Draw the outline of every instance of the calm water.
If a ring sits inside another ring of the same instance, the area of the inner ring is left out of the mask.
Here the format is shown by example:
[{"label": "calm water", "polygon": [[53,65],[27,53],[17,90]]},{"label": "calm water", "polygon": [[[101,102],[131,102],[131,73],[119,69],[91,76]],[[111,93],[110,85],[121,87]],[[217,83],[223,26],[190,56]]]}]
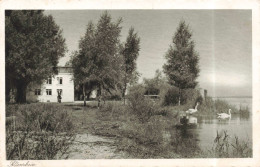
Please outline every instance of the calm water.
[{"label": "calm water", "polygon": [[[192,116],[192,119],[197,121],[198,124],[196,128],[192,129],[188,129],[186,133],[194,134],[192,135],[197,137],[196,138],[197,142],[198,140],[198,144],[202,149],[206,150],[211,149],[212,146],[218,130],[218,132],[220,132],[226,130],[231,138],[229,139],[233,140],[235,135],[238,136],[239,139],[244,140],[248,140],[252,145],[252,114],[250,114],[246,116],[241,116],[238,114],[235,115],[233,114],[230,119],[218,119],[216,115],[208,116]],[[250,98],[225,98],[225,100],[229,102],[231,104],[239,108],[241,104],[243,106],[248,106],[251,112],[252,104],[252,99]]]}]

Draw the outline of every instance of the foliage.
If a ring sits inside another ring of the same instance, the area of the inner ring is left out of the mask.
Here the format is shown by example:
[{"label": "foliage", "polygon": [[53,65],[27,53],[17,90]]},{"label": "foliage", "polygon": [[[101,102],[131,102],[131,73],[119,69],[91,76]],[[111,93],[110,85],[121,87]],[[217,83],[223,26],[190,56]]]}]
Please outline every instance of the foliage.
[{"label": "foliage", "polygon": [[62,157],[67,151],[71,143],[74,139],[74,138],[73,134],[61,133],[41,132],[37,133],[25,131],[10,131],[6,133],[7,159],[10,160],[26,160],[30,159],[33,160],[37,160],[56,159]]},{"label": "foliage", "polygon": [[155,102],[148,98],[145,98],[144,94],[145,90],[143,86],[139,85],[137,85],[130,88],[128,98],[128,106],[130,109],[132,114],[136,115],[138,119],[142,122],[144,122],[148,120],[156,111],[156,109],[160,106],[156,106]]},{"label": "foliage", "polygon": [[104,12],[101,16],[96,26],[91,22],[88,23],[86,32],[84,37],[80,39],[79,44],[79,51],[74,53],[71,60],[74,74],[74,79],[77,84],[83,84],[83,94],[87,90],[91,90],[94,88],[98,88],[97,95],[99,96],[103,95],[102,90],[110,92],[110,89],[116,89],[117,85],[120,80],[121,75],[120,71],[122,59],[119,53],[120,43],[119,39],[121,30],[120,24],[123,21],[119,18],[117,22],[112,22],[112,19],[108,12]]},{"label": "foliage", "polygon": [[146,122],[141,123],[138,121],[134,123],[126,122],[126,124],[124,124],[120,133],[122,137],[122,138],[119,142],[119,150],[129,152],[132,157],[139,158],[158,158],[164,154],[164,150],[166,150],[164,144],[163,135],[164,129],[166,125],[161,121],[160,117],[156,116],[153,116]]},{"label": "foliage", "polygon": [[201,94],[200,94],[199,90],[195,89],[184,89],[182,95],[181,100],[182,98],[182,103],[185,104],[194,105],[195,108],[196,103],[199,102],[200,106],[203,102],[203,99]]},{"label": "foliage", "polygon": [[166,54],[167,63],[163,66],[164,72],[166,75],[168,79],[170,84],[175,86],[179,88],[179,106],[181,102],[181,96],[182,92],[181,91],[182,89],[193,88],[197,85],[196,78],[197,78],[199,74],[199,70],[198,63],[199,59],[198,55],[195,51],[194,49],[195,45],[193,40],[191,39],[192,35],[187,24],[183,21],[181,21],[174,36],[172,40],[173,46],[172,44]]},{"label": "foliage", "polygon": [[46,104],[39,104],[35,103],[33,104],[29,104],[19,105],[15,104],[11,105],[7,105],[6,114],[8,116],[17,116],[18,120],[16,120],[16,130],[22,130],[27,129],[30,131],[48,131],[65,132],[69,132],[73,129],[73,125],[70,119],[70,117],[64,108],[58,105]]},{"label": "foliage", "polygon": [[[95,133],[96,131],[99,135],[110,136],[117,136],[119,140],[117,141],[118,151],[126,151],[130,157],[141,158],[159,158],[165,156],[166,145],[163,137],[164,129],[169,128],[174,117],[167,115],[171,120],[170,122],[164,116],[160,115],[160,111],[156,109],[152,112],[146,112],[142,114],[133,110],[132,106],[128,102],[127,105],[119,104],[119,102],[111,102],[102,107],[100,111],[97,114],[97,118],[102,121],[95,126],[102,126],[102,128],[96,128]],[[137,106],[137,108],[145,108],[144,104],[139,103],[135,103],[142,106]],[[147,118],[145,122],[140,118]],[[145,107],[149,110],[150,106],[149,105]],[[148,113],[147,117],[143,116]]]},{"label": "foliage", "polygon": [[240,104],[239,113],[240,115],[246,118],[247,116],[247,119],[250,115],[250,110],[248,106],[241,106]]},{"label": "foliage", "polygon": [[16,101],[20,103],[26,102],[26,90],[29,84],[33,82],[37,81],[41,83],[50,76],[57,72],[56,66],[57,68],[58,61],[64,54],[66,50],[65,44],[65,40],[62,36],[62,31],[59,27],[54,21],[53,17],[44,15],[43,11],[37,10],[7,10],[5,14],[5,48],[6,60],[5,64],[6,72],[6,86],[7,84],[6,92],[7,102],[9,101],[8,97],[11,89],[17,89]]},{"label": "foliage", "polygon": [[138,57],[140,48],[140,39],[137,34],[137,33],[134,32],[134,28],[132,27],[129,29],[128,36],[124,45],[121,52],[123,53],[121,53],[123,56],[123,64],[122,68],[123,74],[123,90],[122,88],[123,93],[122,94],[125,100],[125,95],[127,88],[127,84],[132,83],[135,81],[136,81],[136,61]]},{"label": "foliage", "polygon": [[161,71],[157,69],[155,73],[155,74],[154,78],[150,79],[148,79],[144,78],[144,85],[146,90],[145,93],[147,95],[159,95],[160,93],[161,87],[165,85],[166,83],[166,79],[162,76],[162,72]]},{"label": "foliage", "polygon": [[73,126],[71,118],[67,113],[64,108],[58,105],[48,104],[28,104],[24,105],[7,105],[6,114],[8,116],[15,116],[15,120],[10,123],[6,122],[6,139],[7,159],[16,159],[20,160],[25,159],[55,159],[60,157],[66,153],[71,143],[74,139]]},{"label": "foliage", "polygon": [[178,104],[179,100],[179,93],[178,88],[177,88],[173,86],[169,86],[165,88],[164,87],[163,91],[161,91],[160,95],[161,101],[161,105],[164,106],[174,105]]}]

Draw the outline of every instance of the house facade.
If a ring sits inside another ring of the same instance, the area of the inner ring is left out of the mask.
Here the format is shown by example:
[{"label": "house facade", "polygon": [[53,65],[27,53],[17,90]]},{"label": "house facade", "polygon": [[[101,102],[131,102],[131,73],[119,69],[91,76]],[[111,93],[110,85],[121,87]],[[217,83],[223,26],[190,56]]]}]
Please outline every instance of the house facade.
[{"label": "house facade", "polygon": [[61,98],[61,102],[73,102],[74,100],[74,85],[72,69],[71,67],[58,67],[58,74],[53,77],[48,78],[42,85],[34,86],[28,93],[27,97],[30,99],[27,99],[31,101],[46,102],[58,102],[58,96],[60,93],[62,100]]}]

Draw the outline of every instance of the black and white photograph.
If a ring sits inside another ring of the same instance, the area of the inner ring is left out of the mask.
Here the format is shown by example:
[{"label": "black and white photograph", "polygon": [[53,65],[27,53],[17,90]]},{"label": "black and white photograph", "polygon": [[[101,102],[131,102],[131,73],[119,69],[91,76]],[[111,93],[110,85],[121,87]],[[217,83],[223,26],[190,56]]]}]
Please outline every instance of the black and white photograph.
[{"label": "black and white photograph", "polygon": [[4,16],[4,51],[2,56],[4,73],[1,99],[3,103],[4,131],[3,135],[5,154],[0,156],[7,161],[7,166],[42,166],[34,160],[57,160],[63,163],[81,160],[159,160],[214,159],[214,161],[237,158],[253,160],[256,155],[254,151],[255,146],[254,131],[256,115],[255,99],[258,89],[253,86],[260,82],[255,80],[255,62],[253,35],[254,26],[253,21],[253,9],[148,9],[112,9],[108,8],[94,9],[85,9],[11,8],[7,7],[3,10]]}]

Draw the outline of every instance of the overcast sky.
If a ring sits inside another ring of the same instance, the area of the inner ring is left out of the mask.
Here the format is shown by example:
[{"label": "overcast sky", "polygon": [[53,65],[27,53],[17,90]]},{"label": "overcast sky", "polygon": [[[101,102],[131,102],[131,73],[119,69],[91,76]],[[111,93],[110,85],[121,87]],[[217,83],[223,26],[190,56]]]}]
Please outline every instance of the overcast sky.
[{"label": "overcast sky", "polygon": [[[209,95],[214,96],[252,96],[252,23],[251,10],[112,10],[108,10],[114,21],[120,17],[123,19],[121,37],[121,41],[125,41],[130,27],[134,27],[141,39],[139,56],[137,62],[137,69],[142,75],[142,77],[149,78],[153,78],[156,69],[162,70],[162,66],[166,61],[164,57],[172,41],[172,38],[180,21],[184,19],[189,26],[192,32],[195,43],[195,50],[200,54],[200,75],[198,79],[200,87],[208,90]],[[65,57],[61,59],[59,65],[64,65],[69,60],[69,56],[71,52],[78,49],[78,42],[85,32],[87,23],[91,20],[95,23],[99,20],[102,10],[55,10],[51,11],[45,11],[46,14],[50,14],[54,17],[56,22],[63,30],[63,35],[69,50]]]}]

